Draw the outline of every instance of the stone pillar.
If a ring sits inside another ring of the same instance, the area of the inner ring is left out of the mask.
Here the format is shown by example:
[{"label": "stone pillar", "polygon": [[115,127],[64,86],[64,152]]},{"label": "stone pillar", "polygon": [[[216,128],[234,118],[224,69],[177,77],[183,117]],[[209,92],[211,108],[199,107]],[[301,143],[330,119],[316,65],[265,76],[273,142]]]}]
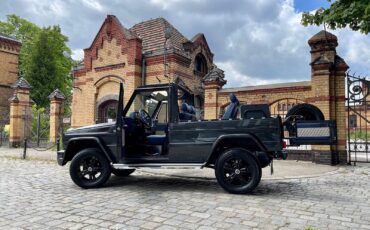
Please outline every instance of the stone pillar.
[{"label": "stone pillar", "polygon": [[214,66],[206,76],[205,74],[204,81],[204,91],[205,95],[204,112],[204,119],[217,119],[219,115],[218,94],[218,92],[226,82],[224,78],[224,71]]},{"label": "stone pillar", "polygon": [[50,128],[49,141],[55,144],[57,140],[60,136],[62,126],[62,121],[64,114],[64,103],[65,97],[62,92],[58,89],[55,89],[48,97],[50,101]]},{"label": "stone pillar", "polygon": [[30,123],[32,116],[31,104],[30,95],[30,86],[28,82],[24,79],[20,77],[12,86],[14,92],[13,96],[9,99],[10,103],[10,118],[9,139],[9,143],[10,147],[16,147],[20,146],[24,139],[30,136],[31,123]]},{"label": "stone pillar", "polygon": [[312,37],[308,42],[311,48],[311,70],[312,74],[311,78],[312,92],[312,96],[309,102],[310,103],[318,107],[322,112],[324,114],[325,120],[335,120],[337,125],[337,137],[338,141],[336,145],[328,146],[313,146],[313,150],[315,151],[315,162],[338,164],[340,155],[345,158],[346,137],[345,88],[345,71],[349,68],[342,58],[337,55],[336,48],[338,46],[337,37],[329,32],[323,30]]}]

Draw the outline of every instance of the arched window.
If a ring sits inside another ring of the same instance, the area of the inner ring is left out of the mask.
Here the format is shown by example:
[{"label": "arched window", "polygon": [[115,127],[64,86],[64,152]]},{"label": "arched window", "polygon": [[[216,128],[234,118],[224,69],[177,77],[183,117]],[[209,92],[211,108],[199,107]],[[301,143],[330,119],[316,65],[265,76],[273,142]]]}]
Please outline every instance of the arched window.
[{"label": "arched window", "polygon": [[207,64],[205,57],[201,54],[198,54],[195,58],[195,65],[194,67],[196,72],[198,72],[204,74],[208,73],[208,69]]},{"label": "arched window", "polygon": [[116,100],[108,100],[104,102],[98,107],[98,117],[97,121],[98,123],[113,122],[115,121],[117,113],[117,109],[118,101]]}]

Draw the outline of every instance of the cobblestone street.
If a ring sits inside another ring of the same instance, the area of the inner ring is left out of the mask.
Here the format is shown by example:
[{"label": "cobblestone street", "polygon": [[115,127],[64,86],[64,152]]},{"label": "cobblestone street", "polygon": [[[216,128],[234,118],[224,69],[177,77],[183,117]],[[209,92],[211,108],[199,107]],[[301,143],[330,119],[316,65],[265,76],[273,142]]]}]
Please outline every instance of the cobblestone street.
[{"label": "cobblestone street", "polygon": [[321,229],[370,229],[370,170],[369,166],[343,167],[333,173],[309,178],[274,180],[264,179],[252,195],[234,195],[224,192],[218,185],[215,179],[205,179],[174,177],[142,171],[138,171],[126,178],[111,177],[105,188],[90,190],[84,190],[74,185],[69,176],[67,167],[60,167],[52,162],[23,160],[0,158],[0,229],[7,229],[142,229],[246,229],[250,228],[269,229],[303,229],[309,226]]}]

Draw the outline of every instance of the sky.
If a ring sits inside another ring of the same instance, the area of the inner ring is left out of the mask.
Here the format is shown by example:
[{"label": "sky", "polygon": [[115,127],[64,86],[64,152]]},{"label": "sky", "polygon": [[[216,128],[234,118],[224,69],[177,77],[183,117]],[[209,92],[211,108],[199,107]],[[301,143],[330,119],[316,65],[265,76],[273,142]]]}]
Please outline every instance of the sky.
[{"label": "sky", "polygon": [[[70,38],[68,43],[73,52],[72,57],[76,59],[84,58],[82,49],[89,47],[108,13],[115,15],[127,29],[139,22],[153,18],[164,17],[189,39],[200,32],[205,34],[208,43],[214,55],[214,63],[225,72],[228,87],[266,84],[286,82],[310,80],[310,57],[308,39],[324,28],[315,26],[305,27],[300,24],[302,11],[312,11],[321,7],[328,7],[329,3],[325,0],[169,0],[35,0],[0,0],[0,20],[4,21],[7,14],[16,14],[40,26],[60,25],[62,32]],[[339,45],[336,52],[350,65],[350,71],[370,76],[370,37],[347,29],[330,31],[338,37]]]}]

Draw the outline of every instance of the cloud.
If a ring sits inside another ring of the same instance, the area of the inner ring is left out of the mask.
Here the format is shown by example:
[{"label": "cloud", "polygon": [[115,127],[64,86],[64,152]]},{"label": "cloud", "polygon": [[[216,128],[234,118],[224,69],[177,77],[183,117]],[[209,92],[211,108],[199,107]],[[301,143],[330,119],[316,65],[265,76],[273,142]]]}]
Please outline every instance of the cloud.
[{"label": "cloud", "polygon": [[77,60],[82,60],[84,57],[84,53],[82,49],[76,49],[72,50],[72,56],[71,54],[72,59]]},{"label": "cloud", "polygon": [[82,3],[86,6],[94,10],[98,11],[103,12],[105,8],[101,5],[99,1],[95,0],[82,0]]},{"label": "cloud", "polygon": [[[215,64],[219,67],[221,66],[225,73],[228,84],[229,87],[233,86],[235,87],[239,86],[256,85],[272,84],[277,83],[283,82],[283,80],[281,79],[268,79],[268,80],[246,75],[238,71],[238,70],[239,69],[234,66],[233,62],[216,62]],[[237,82],[237,84],[230,84],[229,82]]]},{"label": "cloud", "polygon": [[[227,87],[293,81],[310,80],[310,55],[307,40],[322,29],[322,27],[304,27],[300,24],[301,14],[294,5],[294,0],[240,0],[236,1],[210,0],[137,0],[133,1],[125,0],[113,0],[109,1],[97,0],[5,0],[0,3],[0,18],[3,19],[3,15],[15,13],[41,26],[59,24],[63,31],[69,38],[69,44],[76,58],[82,57],[82,49],[90,46],[103,21],[107,14],[115,14],[126,28],[145,20],[158,17],[164,17],[189,39],[199,32],[204,33],[212,50],[215,55],[214,60],[217,65],[224,70],[228,81]],[[339,43],[338,52],[355,72],[369,73],[370,60],[370,37],[345,29],[332,32],[338,36]]]}]

